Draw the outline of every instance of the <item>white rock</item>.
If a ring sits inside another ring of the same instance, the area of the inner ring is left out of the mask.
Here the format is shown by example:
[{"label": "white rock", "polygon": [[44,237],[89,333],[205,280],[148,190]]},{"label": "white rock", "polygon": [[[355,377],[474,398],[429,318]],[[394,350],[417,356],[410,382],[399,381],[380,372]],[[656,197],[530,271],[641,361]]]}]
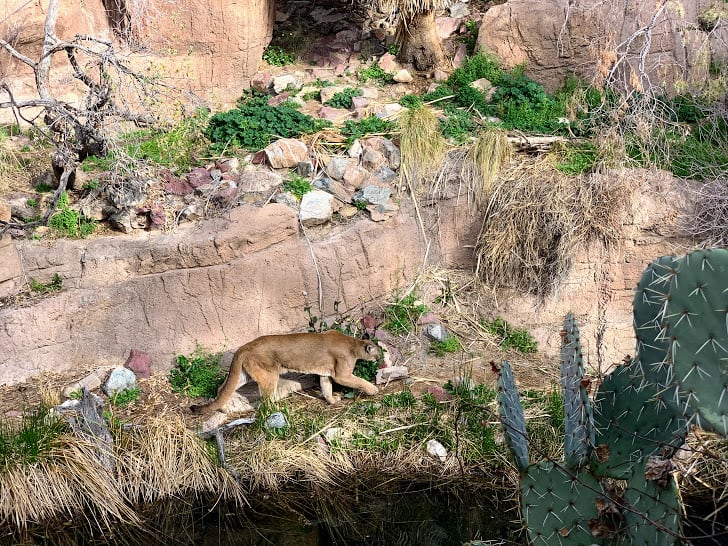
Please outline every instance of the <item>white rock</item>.
[{"label": "white rock", "polygon": [[236,392],[235,392],[232,397],[221,409],[224,413],[244,413],[254,411],[253,406],[249,402],[247,398]]},{"label": "white rock", "polygon": [[285,428],[288,424],[286,419],[283,413],[279,412],[274,412],[265,419],[264,426],[267,429],[280,429]]},{"label": "white rock", "polygon": [[103,388],[104,391],[109,397],[119,392],[130,389],[135,388],[137,385],[136,377],[133,371],[120,365],[112,371]]},{"label": "white rock", "polygon": [[315,225],[320,225],[330,220],[333,213],[334,196],[327,192],[320,190],[313,190],[303,195],[300,205],[300,219],[304,226]]},{"label": "white rock", "polygon": [[427,441],[427,450],[428,454],[435,458],[439,458],[441,462],[445,462],[447,455],[447,450],[439,441],[432,439]]},{"label": "white rock", "polygon": [[413,81],[413,77],[407,69],[400,69],[393,77],[394,81],[400,83],[409,83]]},{"label": "white rock", "polygon": [[302,86],[302,83],[296,75],[292,74],[283,74],[285,75],[278,76],[273,79],[273,88],[276,94],[279,94],[283,92],[288,89],[291,89],[295,91],[299,90]]},{"label": "white rock", "polygon": [[65,398],[70,398],[76,392],[80,391],[84,386],[90,391],[94,390],[101,386],[102,382],[97,372],[93,372],[88,375],[76,382],[75,382],[64,388],[62,393]]},{"label": "white rock", "polygon": [[405,366],[391,366],[377,369],[376,379],[375,380],[376,384],[383,384],[393,380],[400,379],[404,378],[408,376],[408,368]]}]

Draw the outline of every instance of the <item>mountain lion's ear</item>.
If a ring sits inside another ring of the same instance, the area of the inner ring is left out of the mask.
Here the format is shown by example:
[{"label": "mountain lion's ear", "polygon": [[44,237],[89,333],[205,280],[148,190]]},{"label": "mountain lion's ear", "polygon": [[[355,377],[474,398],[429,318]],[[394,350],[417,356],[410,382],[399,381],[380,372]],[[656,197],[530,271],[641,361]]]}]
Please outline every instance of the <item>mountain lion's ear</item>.
[{"label": "mountain lion's ear", "polygon": [[361,339],[365,340],[369,340],[370,338],[370,336],[368,332],[364,332]]}]

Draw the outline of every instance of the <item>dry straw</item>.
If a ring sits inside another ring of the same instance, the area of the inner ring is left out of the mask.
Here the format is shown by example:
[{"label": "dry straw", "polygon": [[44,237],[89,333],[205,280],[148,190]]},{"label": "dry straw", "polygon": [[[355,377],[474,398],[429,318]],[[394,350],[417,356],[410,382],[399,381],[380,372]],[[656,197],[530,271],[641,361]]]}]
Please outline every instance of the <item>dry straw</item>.
[{"label": "dry straw", "polygon": [[596,175],[569,177],[555,169],[547,156],[518,162],[511,166],[492,186],[484,201],[483,221],[476,245],[477,273],[486,285],[492,287],[510,287],[545,297],[556,289],[571,267],[575,254],[590,241],[598,240],[607,245],[619,244],[623,211],[629,195],[629,186],[625,177]]},{"label": "dry straw", "polygon": [[399,116],[401,161],[400,172],[401,176],[412,192],[417,191],[424,183],[428,183],[435,177],[446,151],[447,145],[440,129],[439,121],[434,111],[425,106],[403,111]]}]

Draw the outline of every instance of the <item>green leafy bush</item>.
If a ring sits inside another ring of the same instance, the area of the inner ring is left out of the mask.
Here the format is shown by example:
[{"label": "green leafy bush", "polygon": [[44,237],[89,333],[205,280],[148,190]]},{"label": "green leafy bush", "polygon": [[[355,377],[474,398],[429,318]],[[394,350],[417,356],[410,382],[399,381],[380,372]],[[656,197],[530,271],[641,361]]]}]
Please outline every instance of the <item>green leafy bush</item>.
[{"label": "green leafy bush", "polygon": [[138,386],[133,388],[127,389],[114,393],[110,398],[110,402],[113,406],[121,408],[125,407],[135,402],[139,399],[141,392]]},{"label": "green leafy bush", "polygon": [[362,90],[358,88],[346,88],[343,90],[336,93],[327,101],[323,104],[335,108],[350,109],[353,105],[352,97],[357,97],[362,95]]},{"label": "green leafy bush", "polygon": [[92,234],[95,230],[97,225],[95,220],[86,218],[76,210],[70,208],[68,195],[65,191],[61,195],[57,204],[56,212],[49,218],[48,225],[62,236],[74,238],[84,238]]},{"label": "green leafy bush", "polygon": [[309,180],[294,173],[292,173],[284,184],[283,188],[295,196],[300,201],[303,195],[311,191],[314,188]]},{"label": "green leafy bush", "polygon": [[408,94],[401,97],[399,101],[399,104],[407,108],[416,108],[422,106],[424,102],[422,98],[419,96],[411,94]]},{"label": "green leafy bush", "polygon": [[555,151],[555,155],[554,166],[560,171],[569,175],[575,175],[587,173],[592,171],[597,159],[597,151],[594,145],[587,143],[580,145],[566,145]]},{"label": "green leafy bush", "polygon": [[490,322],[484,322],[483,325],[488,332],[499,338],[501,347],[506,350],[512,348],[524,353],[535,353],[537,350],[537,343],[525,329],[514,328],[503,319],[499,317]]},{"label": "green leafy bush", "polygon": [[388,305],[385,309],[385,313],[384,328],[396,335],[402,335],[411,331],[420,317],[428,311],[428,307],[418,300],[415,294],[412,293],[395,302]]},{"label": "green leafy bush", "polygon": [[375,378],[380,365],[380,360],[373,361],[361,360],[357,360],[354,369],[353,374],[368,381],[372,382]]},{"label": "green leafy bush", "polygon": [[269,64],[275,66],[285,66],[295,62],[295,54],[284,51],[280,46],[273,45],[269,45],[264,51],[261,58]]},{"label": "green leafy bush", "polygon": [[277,107],[269,106],[264,96],[252,95],[238,101],[238,107],[229,111],[215,114],[210,119],[205,134],[211,142],[211,152],[218,154],[231,147],[240,147],[250,150],[260,150],[269,144],[276,137],[292,138],[307,133],[312,133],[331,125],[326,121],[313,118],[287,106],[282,105]]},{"label": "green leafy bush", "polygon": [[176,360],[176,367],[171,370],[168,377],[174,392],[183,393],[192,398],[204,397],[209,398],[215,397],[220,386],[224,381],[227,374],[220,366],[221,353],[213,354],[206,351],[198,346],[191,355],[177,355]]},{"label": "green leafy bush", "polygon": [[62,280],[61,276],[57,273],[55,273],[52,278],[51,282],[47,283],[40,282],[33,278],[31,278],[29,283],[31,292],[39,294],[45,294],[60,291],[62,287]]},{"label": "green leafy bush", "polygon": [[430,344],[428,351],[429,352],[439,357],[445,356],[446,354],[459,351],[462,347],[458,339],[453,336],[447,336],[443,341],[433,340]]},{"label": "green leafy bush", "polygon": [[378,61],[369,66],[358,71],[359,82],[364,83],[370,80],[375,80],[380,85],[389,84],[394,83],[393,75],[379,66]]}]

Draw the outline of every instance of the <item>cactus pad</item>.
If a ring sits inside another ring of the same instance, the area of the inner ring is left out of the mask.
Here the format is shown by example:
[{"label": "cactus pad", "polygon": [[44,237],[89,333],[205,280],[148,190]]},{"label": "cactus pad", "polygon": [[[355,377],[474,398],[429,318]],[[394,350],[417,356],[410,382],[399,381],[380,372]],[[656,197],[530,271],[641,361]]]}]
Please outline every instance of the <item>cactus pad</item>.
[{"label": "cactus pad", "polygon": [[507,442],[521,471],[525,471],[529,464],[529,458],[525,418],[510,365],[507,361],[503,361],[498,372],[498,387],[499,411],[504,428]]},{"label": "cactus pad", "polygon": [[623,525],[622,521],[613,522],[603,521],[597,505],[604,505],[608,503],[598,479],[588,472],[571,472],[550,462],[543,462],[536,465],[531,465],[522,477],[520,486],[522,514],[527,526],[531,545],[589,545],[602,542],[592,535],[592,527],[599,525],[617,530]]},{"label": "cactus pad", "polygon": [[667,328],[664,334],[669,346],[675,377],[680,386],[680,393],[695,411],[695,423],[705,428],[728,437],[728,249],[696,251],[680,259],[670,280],[669,295],[665,316]]},{"label": "cactus pad", "polygon": [[561,365],[561,379],[564,397],[565,415],[564,419],[565,433],[565,461],[571,468],[578,468],[588,463],[594,441],[594,435],[592,410],[588,394],[584,385],[584,372],[583,359],[578,326],[573,315],[569,313],[565,319],[562,334]]},{"label": "cactus pad", "polygon": [[600,385],[594,398],[595,450],[596,459],[593,463],[596,472],[618,479],[628,479],[634,471],[635,466],[641,467],[648,456],[658,454],[669,456],[684,442],[687,429],[687,420],[656,399],[657,391],[654,384],[644,382],[639,369],[634,363],[619,365]]}]

